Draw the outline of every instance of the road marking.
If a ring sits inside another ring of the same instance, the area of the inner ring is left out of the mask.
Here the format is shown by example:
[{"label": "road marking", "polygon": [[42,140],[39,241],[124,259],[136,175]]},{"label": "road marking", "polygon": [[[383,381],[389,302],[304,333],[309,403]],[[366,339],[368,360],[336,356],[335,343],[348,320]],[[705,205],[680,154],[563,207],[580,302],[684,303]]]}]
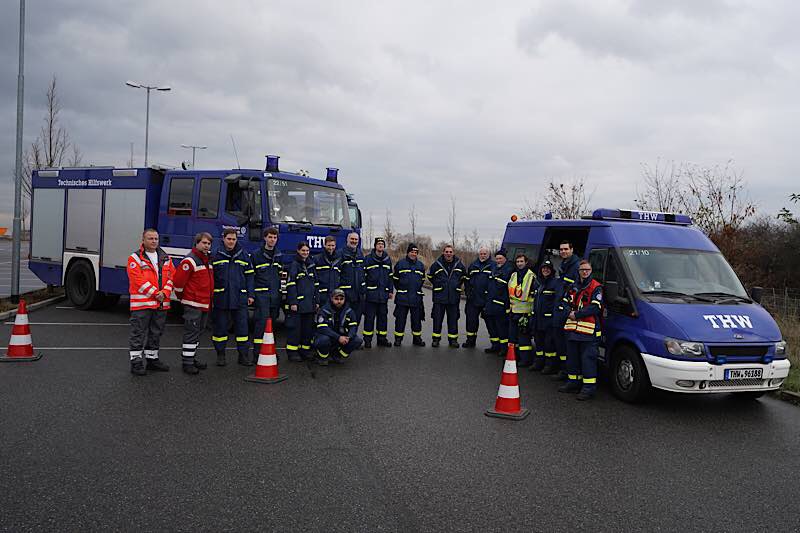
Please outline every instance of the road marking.
[{"label": "road marking", "polygon": [[[131,325],[128,323],[79,323],[57,322],[30,322],[29,325],[38,325],[43,326],[47,325],[62,326],[94,326],[92,327],[102,326],[127,327]],[[183,324],[166,324],[166,327],[183,327]],[[8,321],[3,324],[9,325],[13,325],[15,321]]]},{"label": "road marking", "polygon": [[74,306],[57,306],[56,309],[74,309]]},{"label": "road marking", "polygon": [[[109,351],[129,351],[129,347],[40,347],[36,346],[33,351],[42,350],[58,350],[75,351],[79,350],[90,351],[104,350]],[[168,350],[182,351],[183,347],[160,347],[159,351]],[[199,347],[195,350],[215,350],[215,347]],[[227,347],[225,351],[238,351],[237,347]],[[276,350],[285,350],[285,347],[276,346]]]}]

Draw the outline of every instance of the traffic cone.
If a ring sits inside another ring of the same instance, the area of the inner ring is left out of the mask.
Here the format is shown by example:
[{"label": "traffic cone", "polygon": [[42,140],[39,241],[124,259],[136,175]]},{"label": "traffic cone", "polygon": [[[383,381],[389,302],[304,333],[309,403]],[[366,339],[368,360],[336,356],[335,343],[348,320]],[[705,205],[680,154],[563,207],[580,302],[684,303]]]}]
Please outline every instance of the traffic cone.
[{"label": "traffic cone", "polygon": [[267,318],[261,346],[257,363],[254,374],[244,378],[246,381],[271,384],[281,382],[289,377],[284,374],[279,374],[271,318]]},{"label": "traffic cone", "polygon": [[0,362],[18,362],[35,361],[41,358],[42,354],[34,354],[28,316],[24,299],[20,299],[17,313],[11,333],[6,356],[0,356]]},{"label": "traffic cone", "polygon": [[514,344],[508,343],[508,349],[497,397],[494,409],[488,409],[485,413],[486,416],[510,419],[515,420],[521,420],[529,415],[529,409],[521,407]]}]

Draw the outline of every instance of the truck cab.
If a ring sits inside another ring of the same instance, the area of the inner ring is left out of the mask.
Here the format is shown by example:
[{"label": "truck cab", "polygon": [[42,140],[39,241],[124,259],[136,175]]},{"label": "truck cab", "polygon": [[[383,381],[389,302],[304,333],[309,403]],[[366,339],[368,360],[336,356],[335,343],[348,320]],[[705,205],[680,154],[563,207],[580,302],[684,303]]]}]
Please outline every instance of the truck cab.
[{"label": "truck cab", "polygon": [[590,261],[595,279],[604,286],[604,305],[600,358],[608,367],[612,392],[621,399],[633,402],[643,399],[652,387],[674,392],[695,393],[733,392],[740,396],[757,397],[767,391],[778,389],[788,375],[790,365],[780,330],[771,315],[751,298],[720,251],[685,215],[613,209],[597,209],[590,216],[579,220],[543,220],[512,222],[507,225],[503,244],[510,254],[524,253],[538,263],[549,258],[557,268],[561,261],[558,252],[559,243],[565,240],[572,242],[575,255]]}]

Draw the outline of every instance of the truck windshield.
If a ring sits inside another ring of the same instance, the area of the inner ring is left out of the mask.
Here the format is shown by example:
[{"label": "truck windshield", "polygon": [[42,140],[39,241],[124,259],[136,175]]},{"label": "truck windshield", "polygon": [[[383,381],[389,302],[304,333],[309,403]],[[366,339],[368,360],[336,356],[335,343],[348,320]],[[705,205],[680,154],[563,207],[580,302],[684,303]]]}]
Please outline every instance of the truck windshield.
[{"label": "truck windshield", "polygon": [[268,206],[270,218],[273,223],[280,222],[302,222],[317,225],[324,225],[350,227],[347,201],[345,192],[340,189],[274,178],[268,180]]},{"label": "truck windshield", "polygon": [[747,299],[747,293],[731,267],[721,253],[695,250],[635,247],[637,248],[622,248],[622,253],[632,275],[634,282],[642,293],[686,295],[706,298],[714,296]]}]

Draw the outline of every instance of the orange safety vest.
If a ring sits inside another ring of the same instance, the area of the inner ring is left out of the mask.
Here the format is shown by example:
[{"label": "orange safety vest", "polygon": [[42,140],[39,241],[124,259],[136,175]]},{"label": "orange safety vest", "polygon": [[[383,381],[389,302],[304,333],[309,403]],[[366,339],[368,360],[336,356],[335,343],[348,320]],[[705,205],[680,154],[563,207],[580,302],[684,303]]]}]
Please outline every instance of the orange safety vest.
[{"label": "orange safety vest", "polygon": [[[592,295],[597,288],[602,285],[593,278],[586,287],[579,291],[574,288],[570,289],[568,297],[570,301],[572,310],[577,311],[594,303],[602,308],[602,302],[599,300],[592,300]],[[564,330],[592,336],[601,336],[597,315],[591,315],[574,320],[568,318],[565,323]]]},{"label": "orange safety vest", "polygon": [[[133,252],[128,258],[127,271],[129,282],[130,310],[157,309],[170,309],[170,299],[173,288],[173,280],[175,268],[169,255],[159,248],[157,252],[160,265],[153,265],[142,247],[137,251]],[[163,302],[159,302],[156,298],[157,292],[162,292],[165,296]]]}]

